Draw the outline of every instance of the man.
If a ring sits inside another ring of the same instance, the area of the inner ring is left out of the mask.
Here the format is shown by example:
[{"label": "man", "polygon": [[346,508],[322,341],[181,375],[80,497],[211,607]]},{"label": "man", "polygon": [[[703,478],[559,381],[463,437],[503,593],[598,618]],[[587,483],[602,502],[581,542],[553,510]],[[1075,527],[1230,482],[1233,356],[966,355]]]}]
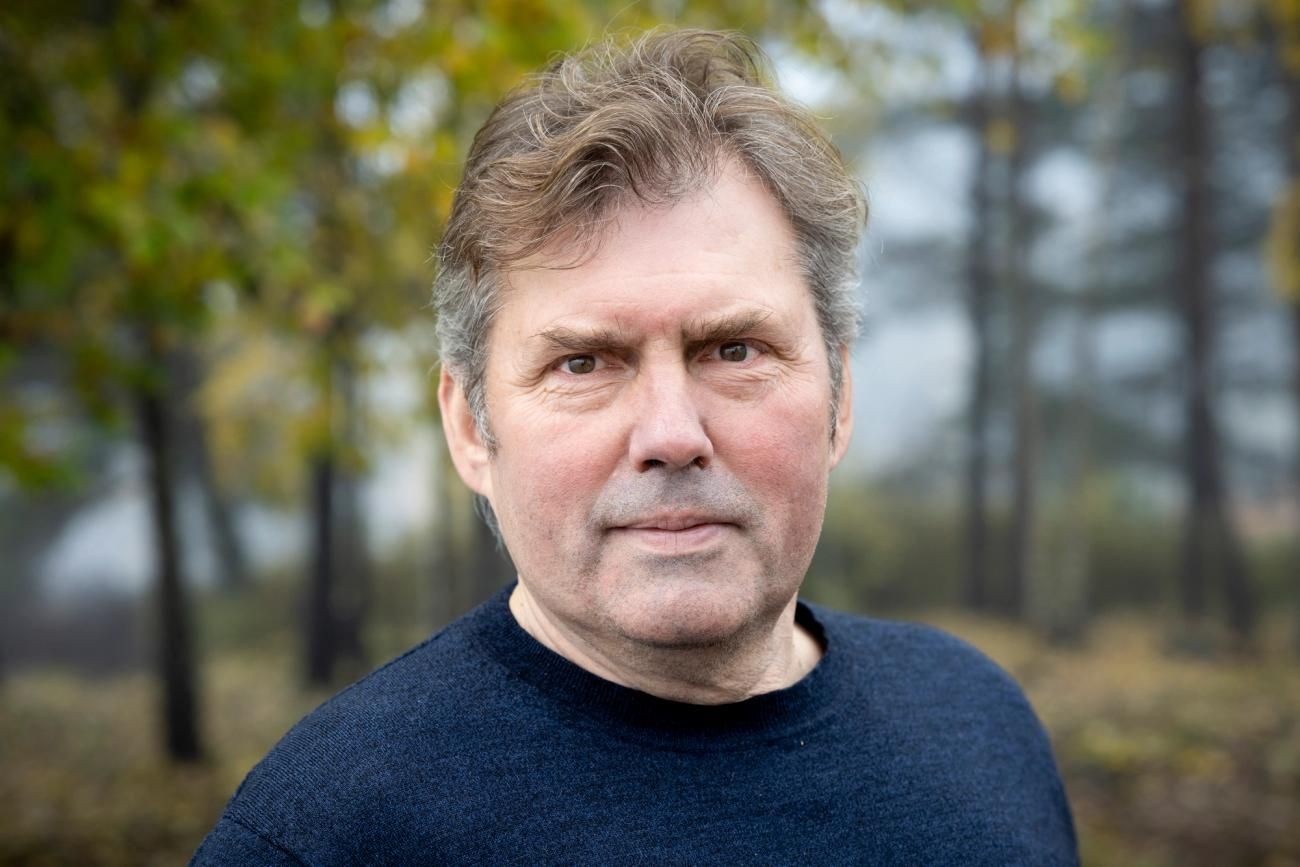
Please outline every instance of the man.
[{"label": "man", "polygon": [[440,251],[439,332],[444,361],[439,392],[446,436],[458,473],[485,502],[518,569],[517,584],[306,717],[249,775],[195,858],[195,864],[648,863],[1076,864],[1072,821],[1046,737],[1016,685],[977,652],[937,631],[840,615],[796,600],[822,524],[829,472],[844,453],[852,427],[847,350],[856,332],[856,250],[866,206],[837,153],[805,113],[765,86],[757,49],[733,35],[682,31],[651,35],[622,52],[603,45],[558,63],[500,105],[476,138]]}]

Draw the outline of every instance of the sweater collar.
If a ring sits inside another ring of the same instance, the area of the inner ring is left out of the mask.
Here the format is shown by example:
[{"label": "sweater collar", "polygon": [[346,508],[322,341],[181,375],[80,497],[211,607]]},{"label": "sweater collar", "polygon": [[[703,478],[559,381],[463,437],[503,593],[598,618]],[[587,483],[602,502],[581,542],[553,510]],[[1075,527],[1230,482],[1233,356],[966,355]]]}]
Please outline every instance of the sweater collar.
[{"label": "sweater collar", "polygon": [[792,686],[737,702],[718,705],[696,705],[661,698],[611,682],[591,673],[539,643],[518,624],[509,609],[508,602],[514,583],[504,588],[470,616],[473,639],[514,677],[564,708],[626,732],[648,736],[704,738],[715,747],[721,741],[779,737],[821,724],[835,707],[834,697],[845,680],[845,653],[814,607],[801,600],[797,603],[795,619],[825,648],[821,659],[811,671]]}]

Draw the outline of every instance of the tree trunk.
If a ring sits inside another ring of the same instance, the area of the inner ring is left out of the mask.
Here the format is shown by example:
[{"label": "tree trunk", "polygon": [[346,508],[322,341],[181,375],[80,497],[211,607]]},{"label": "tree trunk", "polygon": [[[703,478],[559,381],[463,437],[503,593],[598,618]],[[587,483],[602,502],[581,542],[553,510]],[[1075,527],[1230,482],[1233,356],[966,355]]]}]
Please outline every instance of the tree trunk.
[{"label": "tree trunk", "polygon": [[[1297,512],[1300,515],[1300,298],[1291,302],[1291,319],[1293,331],[1293,374],[1294,406],[1296,413],[1296,429],[1297,451],[1294,468]],[[1296,653],[1300,657],[1300,526],[1297,526],[1295,537],[1296,541],[1294,555],[1295,563],[1293,571],[1296,599],[1295,646]],[[1293,116],[1295,125],[1300,129],[1300,81],[1294,89],[1297,99],[1293,103]],[[1297,249],[1300,249],[1300,238],[1297,238]],[[1295,148],[1300,151],[1300,141]]]},{"label": "tree trunk", "polygon": [[[1037,466],[1038,444],[1037,399],[1033,367],[1033,351],[1036,338],[1036,300],[1026,262],[1026,209],[1023,191],[1029,127],[1028,111],[1019,80],[1019,46],[1014,53],[1009,85],[1008,122],[1015,137],[1009,157],[1006,184],[1007,229],[1005,278],[1009,285],[1012,323],[1011,370],[1015,400],[1015,418],[1013,480],[1013,517],[1010,565],[1009,612],[1015,616],[1025,616],[1030,584],[1035,580],[1037,512]],[[1018,4],[1012,3],[1011,15],[1017,14]]]},{"label": "tree trunk", "polygon": [[224,496],[216,474],[205,422],[195,415],[192,444],[194,452],[196,474],[219,568],[220,585],[225,591],[236,592],[248,588],[250,581],[247,558],[234,521],[234,509],[229,499]]},{"label": "tree trunk", "polygon": [[366,668],[363,629],[369,604],[370,567],[361,497],[361,477],[358,465],[362,439],[362,413],[360,408],[358,376],[349,348],[337,354],[335,361],[335,380],[338,384],[340,437],[346,458],[336,472],[333,517],[335,524],[335,591],[331,600],[338,658],[347,665],[346,678],[352,679],[363,674]]},{"label": "tree trunk", "polygon": [[[1052,553],[1053,580],[1041,589],[1048,600],[1046,622],[1048,640],[1058,644],[1078,645],[1084,640],[1091,611],[1093,451],[1093,409],[1097,402],[1099,361],[1096,340],[1096,324],[1100,311],[1097,297],[1108,276],[1109,227],[1115,206],[1124,106],[1124,69],[1114,65],[1104,74],[1095,108],[1098,129],[1088,158],[1102,170],[1100,205],[1088,219],[1086,279],[1080,289],[1078,317],[1071,341],[1073,378],[1065,438],[1067,448],[1065,506],[1059,528],[1060,548]],[[1119,25],[1121,32],[1130,32],[1133,23],[1125,5]]]},{"label": "tree trunk", "polygon": [[334,557],[334,506],[335,446],[333,434],[333,371],[328,346],[321,370],[320,398],[324,406],[323,413],[325,427],[310,462],[309,514],[312,528],[312,551],[305,610],[306,680],[309,686],[326,687],[332,684],[337,654],[335,622],[333,604],[335,570]]},{"label": "tree trunk", "polygon": [[1182,9],[1182,0],[1174,9],[1179,18],[1178,74],[1181,87],[1179,94],[1179,134],[1176,138],[1181,148],[1179,164],[1184,189],[1178,260],[1182,265],[1177,280],[1179,307],[1186,332],[1186,381],[1184,467],[1189,497],[1184,529],[1181,574],[1181,599],[1185,625],[1193,634],[1202,630],[1207,608],[1207,583],[1204,547],[1209,535],[1210,490],[1207,477],[1207,456],[1210,433],[1206,426],[1208,418],[1208,391],[1207,276],[1206,245],[1208,238],[1205,209],[1205,124],[1201,103],[1200,48],[1188,28],[1190,11]]},{"label": "tree trunk", "polygon": [[970,190],[971,225],[967,245],[968,312],[973,346],[968,414],[965,505],[966,550],[964,599],[968,607],[976,611],[989,608],[988,571],[988,434],[991,394],[991,243],[992,209],[990,199],[991,154],[988,142],[989,112],[988,72],[980,49],[981,65],[978,82],[970,104],[970,123],[976,145],[976,158],[972,171]]},{"label": "tree trunk", "polygon": [[333,456],[326,450],[312,459],[311,472],[310,513],[312,517],[312,560],[308,586],[306,610],[306,678],[309,685],[323,687],[332,683],[336,653],[335,646],[335,630],[331,598],[333,590],[332,537],[332,495],[334,468]]},{"label": "tree trunk", "polygon": [[338,348],[337,334],[324,351],[321,389],[327,428],[311,466],[310,510],[313,530],[313,551],[306,609],[307,681],[312,686],[330,686],[339,673],[339,663],[347,664],[346,676],[358,676],[365,665],[362,631],[367,600],[368,565],[360,522],[356,473],[340,455],[349,444],[355,446],[357,418],[355,373]]},{"label": "tree trunk", "polygon": [[[1283,64],[1288,100],[1288,111],[1284,147],[1289,180],[1287,193],[1294,196],[1300,187],[1300,72]],[[1297,510],[1300,514],[1300,294],[1290,298],[1290,311],[1293,334],[1293,374],[1294,408],[1296,413],[1295,491]],[[1300,526],[1297,526],[1294,574],[1296,600],[1295,648],[1300,656]],[[1292,24],[1291,30],[1278,38],[1288,40],[1291,45],[1300,44],[1300,21]],[[1296,236],[1292,244],[1293,255],[1300,255],[1300,235]]]},{"label": "tree trunk", "polygon": [[[176,761],[194,761],[201,757],[192,634],[181,565],[174,501],[174,477],[171,464],[173,444],[166,402],[159,389],[145,388],[136,393],[136,406],[142,439],[149,463],[149,490],[157,573],[158,671],[162,686],[164,736],[168,755]],[[146,337],[150,359],[156,371],[164,360],[153,334]]]},{"label": "tree trunk", "polygon": [[1189,639],[1200,644],[1208,611],[1209,576],[1218,574],[1224,591],[1229,625],[1240,642],[1248,641],[1254,628],[1254,610],[1246,572],[1246,564],[1227,511],[1221,465],[1221,450],[1213,400],[1212,364],[1214,355],[1213,304],[1209,279],[1213,239],[1210,226],[1208,120],[1202,94],[1201,47],[1192,28],[1190,0],[1182,0],[1175,8],[1179,24],[1176,64],[1179,84],[1178,168],[1183,182],[1177,294],[1185,328],[1186,352],[1185,444],[1184,459],[1189,496],[1182,549],[1181,592],[1184,623]]},{"label": "tree trunk", "polygon": [[[1034,623],[1052,644],[1075,645],[1082,641],[1088,619],[1092,521],[1091,496],[1092,448],[1092,408],[1096,400],[1097,359],[1094,335],[1097,311],[1093,299],[1100,269],[1094,266],[1092,285],[1082,286],[1083,295],[1071,339],[1071,354],[1073,378],[1064,439],[1067,451],[1065,458],[1065,493],[1059,522],[1055,521],[1052,535],[1058,544],[1045,547],[1044,555],[1052,567],[1051,581],[1040,580],[1034,585],[1030,608]],[[1099,238],[1088,246],[1094,263],[1104,255],[1104,242]]]},{"label": "tree trunk", "polygon": [[223,590],[234,592],[247,588],[249,582],[248,561],[234,521],[234,510],[228,498],[223,494],[216,472],[205,420],[195,404],[195,396],[203,378],[203,365],[194,353],[187,351],[177,355],[178,367],[181,372],[181,386],[176,405],[182,406],[181,427],[184,433],[182,445],[200,491],[218,569],[218,582]]}]

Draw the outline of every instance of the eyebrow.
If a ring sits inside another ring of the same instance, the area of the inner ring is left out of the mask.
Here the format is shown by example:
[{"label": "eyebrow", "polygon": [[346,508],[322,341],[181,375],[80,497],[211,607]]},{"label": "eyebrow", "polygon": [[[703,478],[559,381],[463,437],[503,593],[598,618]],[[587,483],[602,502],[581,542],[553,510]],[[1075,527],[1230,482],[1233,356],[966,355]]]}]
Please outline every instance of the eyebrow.
[{"label": "eyebrow", "polygon": [[536,333],[533,338],[543,341],[549,349],[578,353],[583,353],[604,350],[622,350],[629,347],[630,342],[624,332],[616,328],[601,327],[578,329],[561,326],[555,326]]},{"label": "eyebrow", "polygon": [[[542,341],[549,350],[573,353],[589,353],[599,351],[630,352],[635,342],[625,330],[617,327],[571,327],[559,325],[545,329],[533,335],[533,339]],[[692,347],[724,341],[749,335],[759,330],[774,312],[760,307],[723,314],[715,317],[702,317],[686,322],[680,332],[685,345]]]},{"label": "eyebrow", "polygon": [[741,310],[715,317],[689,321],[682,329],[683,342],[690,346],[715,343],[740,337],[748,336],[759,330],[774,312],[766,309],[754,308]]}]

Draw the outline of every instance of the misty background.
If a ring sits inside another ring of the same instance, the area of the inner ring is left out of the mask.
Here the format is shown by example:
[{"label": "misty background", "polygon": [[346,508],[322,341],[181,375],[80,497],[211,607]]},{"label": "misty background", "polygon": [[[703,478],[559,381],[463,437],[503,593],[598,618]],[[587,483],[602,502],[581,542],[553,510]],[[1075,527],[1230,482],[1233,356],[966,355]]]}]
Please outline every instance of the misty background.
[{"label": "misty background", "polygon": [[1300,1],[1286,0],[928,0],[924,2],[309,0],[295,4],[233,4],[208,0],[62,0],[0,9],[0,804],[0,864],[172,863],[189,855],[253,762],[309,708],[474,605],[513,577],[447,460],[437,419],[432,256],[470,138],[498,99],[556,52],[657,25],[740,28],[767,50],[781,86],[817,113],[866,187],[871,213],[861,252],[864,333],[852,352],[855,428],[849,454],[832,476],[831,506],[804,595],[861,614],[929,620],[974,642],[1022,681],[1055,742],[1088,864],[1300,865]]}]

